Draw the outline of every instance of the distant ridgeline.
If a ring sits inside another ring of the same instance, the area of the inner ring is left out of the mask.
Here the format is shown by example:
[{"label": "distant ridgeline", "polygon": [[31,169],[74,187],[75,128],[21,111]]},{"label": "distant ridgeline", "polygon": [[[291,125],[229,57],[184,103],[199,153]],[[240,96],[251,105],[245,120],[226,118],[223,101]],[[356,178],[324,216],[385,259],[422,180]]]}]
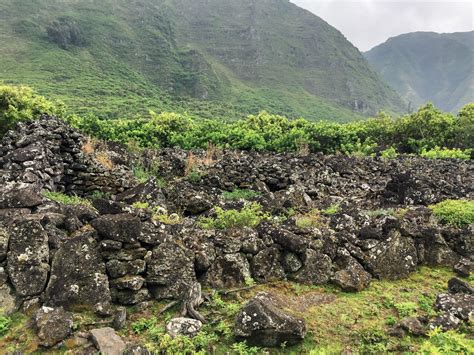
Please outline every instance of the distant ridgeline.
[{"label": "distant ridgeline", "polygon": [[20,121],[36,119],[44,113],[61,117],[86,134],[97,138],[124,143],[131,148],[154,148],[179,147],[187,149],[206,148],[210,145],[225,148],[248,150],[285,152],[292,151],[322,152],[327,154],[342,153],[350,155],[367,156],[379,155],[389,158],[395,157],[400,153],[419,154],[431,158],[460,158],[467,159],[471,157],[474,140],[474,104],[469,104],[462,108],[457,115],[442,112],[430,104],[420,108],[416,113],[405,115],[395,119],[386,114],[380,114],[375,118],[342,124],[328,121],[313,122],[303,119],[291,120],[285,117],[262,112],[257,115],[251,115],[242,120],[230,122],[208,119],[196,120],[187,115],[170,112],[158,114],[151,112],[148,116],[131,119],[101,120],[92,115],[79,116],[67,114],[63,105],[58,105],[36,94],[30,88],[20,87],[0,86],[0,136]]},{"label": "distant ridgeline", "polygon": [[402,112],[406,108],[399,96],[380,79],[361,54],[341,33],[318,17],[285,0],[155,0],[117,1],[113,0],[91,1],[33,1],[0,0],[0,80],[9,84],[30,85],[46,96],[63,101],[77,113],[93,113],[104,118],[132,117],[147,110],[185,112],[196,118],[235,119],[264,110],[289,117],[304,117],[310,120],[350,121],[383,110],[387,112]]}]

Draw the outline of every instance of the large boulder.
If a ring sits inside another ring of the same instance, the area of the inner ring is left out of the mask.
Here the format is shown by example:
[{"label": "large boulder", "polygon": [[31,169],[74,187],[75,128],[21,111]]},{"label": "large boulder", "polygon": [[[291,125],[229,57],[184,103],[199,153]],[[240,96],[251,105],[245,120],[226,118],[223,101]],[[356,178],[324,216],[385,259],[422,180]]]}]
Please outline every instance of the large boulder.
[{"label": "large boulder", "polygon": [[280,251],[277,247],[273,246],[272,247],[265,249],[260,252],[253,258],[252,263],[252,275],[257,281],[261,281],[265,282],[277,280],[282,280],[286,278],[286,276],[282,266],[282,256]]},{"label": "large boulder", "polygon": [[435,302],[435,308],[440,311],[450,314],[466,322],[470,320],[474,315],[474,295],[461,293],[457,293],[455,294],[439,294]]},{"label": "large boulder", "polygon": [[105,328],[94,329],[90,331],[92,341],[102,355],[122,355],[126,349],[126,345],[124,341],[118,336],[113,328],[107,327]]},{"label": "large boulder", "polygon": [[217,258],[206,273],[204,277],[204,283],[214,288],[222,288],[231,287],[244,284],[251,276],[250,269],[250,265],[246,257],[241,253],[236,253],[234,254],[225,254]]},{"label": "large boulder", "polygon": [[141,223],[139,218],[127,213],[122,214],[108,215],[104,215],[91,221],[91,225],[96,229],[102,238],[123,242],[131,243],[137,241],[140,236],[141,230]]},{"label": "large boulder", "polygon": [[388,235],[386,240],[377,244],[377,245],[369,250],[365,260],[366,266],[373,275],[379,278],[384,278],[393,280],[407,277],[411,272],[415,271],[418,261],[418,256],[414,241],[411,238],[402,236],[398,231],[392,230]]},{"label": "large boulder", "polygon": [[332,269],[333,267],[332,262],[329,256],[318,251],[311,249],[307,249],[303,255],[303,266],[295,273],[289,275],[290,279],[300,283],[307,284],[323,284],[328,282],[332,275]]},{"label": "large boulder", "polygon": [[360,291],[364,289],[369,285],[372,278],[371,276],[362,266],[357,260],[352,257],[345,251],[347,253],[339,258],[338,263],[342,268],[333,275],[332,281],[340,287],[343,291],[350,292],[356,292]]},{"label": "large boulder", "polygon": [[72,333],[73,320],[73,316],[62,308],[57,308],[41,307],[36,313],[34,318],[36,326],[38,330],[38,335],[41,345],[47,347],[51,347],[67,338]]},{"label": "large boulder", "polygon": [[282,311],[282,306],[270,295],[266,293],[259,293],[243,307],[237,316],[234,333],[237,338],[245,340],[248,344],[263,347],[274,347],[279,346],[284,343],[288,345],[293,345],[303,340],[306,332],[304,321]]},{"label": "large boulder", "polygon": [[196,281],[196,277],[194,269],[194,253],[185,247],[175,242],[165,242],[154,248],[151,256],[146,259],[147,265],[146,281],[154,297],[158,299],[173,298],[180,297],[189,284]]},{"label": "large boulder", "polygon": [[99,303],[110,302],[111,298],[109,288],[108,278],[105,272],[105,266],[99,253],[96,240],[88,232],[77,236],[64,243],[56,252],[53,257],[51,275],[45,294],[45,304],[53,306],[59,306],[70,307],[87,305],[93,306]]},{"label": "large boulder", "polygon": [[11,182],[6,184],[0,188],[0,209],[17,208],[25,208],[34,207],[40,205],[43,201],[43,197],[41,196],[39,188],[35,184],[15,183]]},{"label": "large boulder", "polygon": [[39,222],[32,220],[20,220],[11,225],[10,234],[9,250],[7,258],[7,271],[10,279],[17,293],[21,296],[31,296],[40,294],[45,288],[48,276],[49,268],[49,255],[48,236]]}]

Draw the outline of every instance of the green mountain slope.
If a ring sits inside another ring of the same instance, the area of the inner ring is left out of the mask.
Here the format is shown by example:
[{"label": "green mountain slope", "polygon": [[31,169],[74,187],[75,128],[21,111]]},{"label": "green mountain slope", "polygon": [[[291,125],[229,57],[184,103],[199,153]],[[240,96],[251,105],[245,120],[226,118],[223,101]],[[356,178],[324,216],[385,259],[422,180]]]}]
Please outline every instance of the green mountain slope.
[{"label": "green mountain slope", "polygon": [[0,81],[33,86],[42,94],[61,99],[79,113],[92,111],[110,117],[145,112],[149,109],[186,111],[201,116],[236,117],[264,109],[291,117],[302,116],[312,119],[350,120],[379,110],[400,111],[402,107],[400,98],[370,68],[363,56],[336,30],[319,18],[285,0],[6,0],[0,1]]},{"label": "green mountain slope", "polygon": [[366,58],[399,93],[414,108],[427,102],[432,101],[437,106],[446,111],[456,111],[466,103],[474,101],[474,31],[463,33],[441,34],[429,32],[421,32],[411,33],[395,37],[365,53]]}]

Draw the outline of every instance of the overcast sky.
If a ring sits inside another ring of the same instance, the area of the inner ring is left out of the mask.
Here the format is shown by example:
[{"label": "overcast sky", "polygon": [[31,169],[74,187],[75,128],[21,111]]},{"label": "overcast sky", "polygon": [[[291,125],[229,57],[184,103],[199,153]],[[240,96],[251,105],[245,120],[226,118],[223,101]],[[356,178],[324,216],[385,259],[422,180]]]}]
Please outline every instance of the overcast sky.
[{"label": "overcast sky", "polygon": [[474,30],[474,1],[462,0],[400,0],[396,1],[392,0],[289,0],[299,6],[311,11],[339,30],[357,47],[362,51],[368,50],[394,36],[404,33],[418,31],[450,32],[469,31]]}]

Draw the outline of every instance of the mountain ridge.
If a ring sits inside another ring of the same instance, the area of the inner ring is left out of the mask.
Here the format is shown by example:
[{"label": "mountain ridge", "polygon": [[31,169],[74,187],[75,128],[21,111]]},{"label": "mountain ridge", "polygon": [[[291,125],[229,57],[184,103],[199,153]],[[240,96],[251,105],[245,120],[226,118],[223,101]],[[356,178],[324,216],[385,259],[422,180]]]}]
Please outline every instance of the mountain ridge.
[{"label": "mountain ridge", "polygon": [[144,107],[159,111],[174,109],[181,104],[182,110],[213,110],[213,116],[227,110],[226,105],[244,113],[255,113],[262,109],[292,117],[304,116],[310,119],[350,120],[382,110],[401,112],[403,105],[397,94],[382,81],[355,47],[337,30],[318,17],[285,0],[193,1],[144,0],[124,1],[37,1],[33,2],[0,0],[0,35],[5,45],[0,51],[2,67],[0,79],[7,83],[31,85],[47,96],[62,99],[80,113],[90,106],[102,106],[107,116],[116,117],[125,111],[144,111]]},{"label": "mountain ridge", "polygon": [[445,33],[427,32],[419,31],[392,37],[385,42],[364,53],[369,62],[378,70],[380,74],[409,104],[412,108],[431,101],[437,106],[446,111],[457,111],[460,107],[474,100],[474,31],[465,32]]}]

